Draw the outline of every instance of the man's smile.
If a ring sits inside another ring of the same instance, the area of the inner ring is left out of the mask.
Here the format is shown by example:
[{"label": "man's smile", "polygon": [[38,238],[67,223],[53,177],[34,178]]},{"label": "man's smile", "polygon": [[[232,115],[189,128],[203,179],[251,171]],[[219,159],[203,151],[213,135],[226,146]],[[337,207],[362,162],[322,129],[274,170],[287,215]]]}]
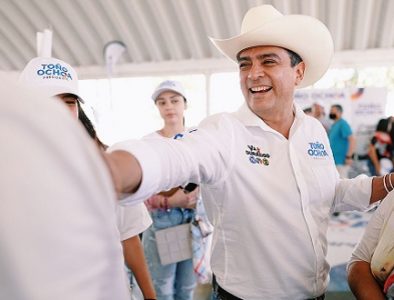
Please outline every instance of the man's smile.
[{"label": "man's smile", "polygon": [[271,90],[273,88],[270,86],[255,86],[257,87],[253,87],[249,88],[249,91],[254,94],[255,93],[265,93]]}]

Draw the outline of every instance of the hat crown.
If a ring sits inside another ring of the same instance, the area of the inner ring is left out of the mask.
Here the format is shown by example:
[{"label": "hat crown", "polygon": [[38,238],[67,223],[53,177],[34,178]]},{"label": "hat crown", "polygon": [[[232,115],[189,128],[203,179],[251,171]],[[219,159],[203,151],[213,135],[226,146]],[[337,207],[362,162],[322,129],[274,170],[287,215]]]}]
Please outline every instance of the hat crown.
[{"label": "hat crown", "polygon": [[245,15],[241,27],[241,34],[251,31],[260,27],[263,25],[283,16],[283,15],[271,5],[262,5],[255,7],[251,8]]},{"label": "hat crown", "polygon": [[76,71],[67,63],[59,59],[48,57],[37,57],[30,60],[21,73],[19,77],[19,81],[26,85],[39,88],[50,96],[54,96],[67,93],[74,94],[79,98],[82,103],[83,101],[79,95],[78,86],[78,79]]},{"label": "hat crown", "polygon": [[178,82],[170,80],[165,80],[167,81],[164,81],[160,84],[158,88],[164,88],[162,87],[171,88],[175,88],[179,86],[180,84]]},{"label": "hat crown", "polygon": [[155,102],[156,100],[156,98],[162,93],[167,91],[171,91],[179,94],[185,98],[186,100],[185,92],[183,87],[181,83],[177,81],[171,80],[166,80],[162,82],[157,87],[151,97]]}]

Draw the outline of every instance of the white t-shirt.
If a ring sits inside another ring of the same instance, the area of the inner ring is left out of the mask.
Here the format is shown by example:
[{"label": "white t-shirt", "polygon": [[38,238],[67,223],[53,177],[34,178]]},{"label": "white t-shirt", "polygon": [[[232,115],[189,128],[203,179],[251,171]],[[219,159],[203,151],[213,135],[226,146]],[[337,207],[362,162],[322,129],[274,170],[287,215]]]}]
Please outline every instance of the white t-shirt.
[{"label": "white t-shirt", "polygon": [[0,102],[0,192],[0,299],[28,300],[125,300],[130,298],[126,275],[123,266],[123,254],[116,222],[115,208],[116,200],[110,175],[98,152],[97,148],[77,121],[73,119],[67,108],[58,101],[46,98],[0,78],[2,83],[2,95]]},{"label": "white t-shirt", "polygon": [[181,140],[157,139],[124,142],[113,146],[110,150],[120,149],[134,153],[142,168],[143,176],[139,191],[122,201],[129,203],[141,201],[157,191],[164,190],[190,182],[200,182],[205,206],[215,228],[212,245],[213,249],[211,265],[218,282],[224,289],[238,297],[250,300],[273,299],[306,299],[321,295],[327,289],[329,267],[326,260],[327,246],[326,234],[330,214],[334,211],[365,209],[368,205],[371,193],[371,178],[360,176],[355,179],[340,180],[334,162],[326,132],[319,121],[306,115],[296,105],[295,117],[288,140],[267,125],[244,104],[238,111],[232,114],[224,113],[209,117],[202,122],[197,131],[187,134]]},{"label": "white t-shirt", "polygon": [[371,270],[375,277],[383,283],[394,267],[394,192],[390,192],[385,198],[373,214],[360,241],[354,250],[348,265],[349,266],[356,261],[363,261],[371,263]]},{"label": "white t-shirt", "polygon": [[152,220],[148,211],[144,203],[137,203],[139,204],[123,206],[125,205],[118,205],[117,214],[119,232],[120,230],[121,242],[132,237],[138,235],[146,230],[152,224]]}]

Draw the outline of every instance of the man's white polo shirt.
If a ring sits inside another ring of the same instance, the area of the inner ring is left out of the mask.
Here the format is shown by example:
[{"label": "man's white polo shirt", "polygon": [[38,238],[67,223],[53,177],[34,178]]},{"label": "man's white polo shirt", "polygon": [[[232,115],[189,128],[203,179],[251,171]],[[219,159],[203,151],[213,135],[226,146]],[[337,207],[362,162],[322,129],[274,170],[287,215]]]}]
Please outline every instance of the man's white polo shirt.
[{"label": "man's white polo shirt", "polygon": [[368,206],[371,190],[371,179],[364,176],[349,180],[339,180],[326,132],[319,121],[304,114],[299,108],[295,106],[295,119],[287,139],[267,125],[244,105],[234,114],[223,113],[209,117],[201,123],[198,130],[186,135],[180,141],[168,140],[131,141],[115,145],[111,150],[120,149],[132,152],[138,159],[143,171],[143,179],[139,190],[130,198],[125,198],[125,202],[141,201],[155,192],[190,182],[200,182],[207,211],[215,228],[211,266],[220,286],[229,292],[243,299],[303,299],[315,297],[325,292],[328,282],[329,267],[325,259],[327,250],[326,234],[329,217],[333,211],[364,209]]}]

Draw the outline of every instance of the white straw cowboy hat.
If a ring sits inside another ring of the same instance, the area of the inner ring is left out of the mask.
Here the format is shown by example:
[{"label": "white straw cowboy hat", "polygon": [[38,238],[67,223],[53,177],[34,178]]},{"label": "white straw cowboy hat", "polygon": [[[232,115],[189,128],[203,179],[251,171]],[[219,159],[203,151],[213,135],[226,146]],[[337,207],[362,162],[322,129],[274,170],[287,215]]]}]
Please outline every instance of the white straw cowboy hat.
[{"label": "white straw cowboy hat", "polygon": [[262,5],[250,9],[245,15],[241,27],[241,33],[233,38],[225,39],[218,39],[210,38],[213,43],[222,53],[235,62],[237,61],[237,55],[243,50],[257,46],[276,46],[288,49],[298,54],[303,60],[306,66],[304,78],[298,88],[304,87],[312,84],[319,80],[327,70],[330,64],[333,54],[333,41],[330,33],[325,25],[315,18],[304,15],[283,15],[271,5]]}]

